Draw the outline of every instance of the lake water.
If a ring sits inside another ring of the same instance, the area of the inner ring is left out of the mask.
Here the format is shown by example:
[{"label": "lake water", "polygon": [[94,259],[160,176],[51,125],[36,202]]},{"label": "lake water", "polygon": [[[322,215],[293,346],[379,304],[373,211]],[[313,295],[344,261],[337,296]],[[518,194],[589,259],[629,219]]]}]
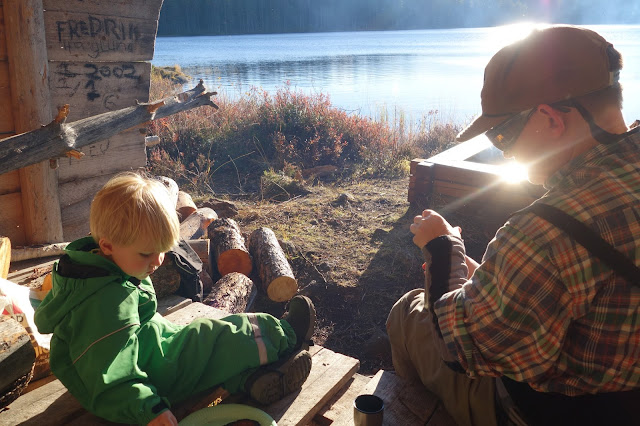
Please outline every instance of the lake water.
[{"label": "lake water", "polygon": [[[238,96],[255,86],[271,92],[287,84],[306,93],[323,93],[329,95],[334,106],[350,112],[376,117],[386,114],[392,119],[400,114],[415,123],[426,113],[437,110],[441,119],[464,123],[480,112],[480,95],[484,67],[493,54],[502,46],[526,34],[530,28],[527,24],[492,28],[401,31],[219,36],[157,38],[153,64],[159,66],[179,64],[194,80],[203,79],[207,88],[221,92],[231,97]],[[625,65],[621,75],[625,95],[624,114],[628,123],[640,117],[640,26],[592,26],[623,53]]]}]

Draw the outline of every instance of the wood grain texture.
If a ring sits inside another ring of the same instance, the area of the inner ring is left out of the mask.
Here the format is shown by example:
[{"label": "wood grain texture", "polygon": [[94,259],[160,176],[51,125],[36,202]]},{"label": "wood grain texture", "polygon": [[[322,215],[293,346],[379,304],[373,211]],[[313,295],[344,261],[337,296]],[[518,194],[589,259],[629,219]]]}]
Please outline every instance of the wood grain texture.
[{"label": "wood grain texture", "polygon": [[82,62],[72,62],[50,61],[49,66],[49,84],[51,96],[51,106],[53,115],[57,114],[58,108],[66,104],[70,105],[70,111],[66,121],[75,121],[82,118],[120,109],[132,106],[138,102],[143,103],[148,101],[149,95],[151,64],[147,62],[99,62],[86,60]]},{"label": "wood grain texture", "polygon": [[157,119],[202,106],[210,106],[218,108],[210,99],[216,92],[205,93],[204,85],[200,82],[197,86],[190,90],[163,99],[152,104],[142,104],[85,118],[68,124],[62,119],[51,122],[45,126],[32,131],[4,139],[0,144],[0,174],[45,160],[64,156],[70,151],[80,149],[84,147],[109,138],[125,130],[139,126],[151,120]]},{"label": "wood grain texture", "polygon": [[19,175],[18,171],[13,171],[0,175],[0,195],[4,195],[16,192],[20,192],[20,184]]},{"label": "wood grain texture", "polygon": [[[9,64],[6,58],[0,61],[0,137],[6,137],[15,133],[14,116],[13,107],[12,103],[11,86],[9,74]],[[0,33],[0,37],[4,37],[4,35]]]},{"label": "wood grain texture", "polygon": [[279,426],[307,425],[322,408],[353,376],[358,371],[360,364],[358,360],[320,347],[312,358],[312,368],[310,374],[299,393],[294,393],[271,405],[262,409],[271,415]]},{"label": "wood grain texture", "polygon": [[158,20],[163,0],[110,0],[106,8],[104,0],[43,0],[44,9],[48,11],[71,11],[79,13],[102,15],[106,13],[124,17],[153,19]]},{"label": "wood grain texture", "polygon": [[[110,176],[125,170],[136,170],[146,165],[146,153],[144,143],[144,137],[136,130],[130,130],[116,135],[108,139],[102,140],[83,147],[80,151],[85,155],[79,159],[67,157],[59,159],[59,183],[63,185],[69,182],[103,176]],[[61,204],[64,205],[63,201],[64,195],[60,194]]]},{"label": "wood grain texture", "polygon": [[115,61],[147,61],[153,58],[158,21],[157,18],[134,18],[118,15],[118,10],[105,7],[103,14],[84,13],[80,12],[50,10],[45,12],[44,17],[46,40],[46,46],[49,60],[58,61],[94,61],[98,62]]},{"label": "wood grain texture", "polygon": [[281,302],[289,300],[296,294],[298,287],[297,283],[291,267],[274,233],[270,228],[262,227],[253,231],[249,238],[249,250],[261,280],[261,287],[271,300]]},{"label": "wood grain texture", "polygon": [[243,236],[237,223],[233,219],[221,218],[212,222],[206,230],[211,242],[211,265],[216,265],[217,269],[221,276],[225,275],[232,272],[238,272],[248,276],[250,275],[252,268],[251,258],[245,244]]},{"label": "wood grain texture", "polygon": [[24,376],[29,374],[32,370],[35,360],[35,352],[28,334],[25,329],[19,322],[7,315],[0,315],[0,369],[4,372],[0,377],[0,398],[3,398],[5,392],[13,388],[12,384]]},{"label": "wood grain texture", "polygon": [[22,200],[21,193],[17,192],[0,196],[0,235],[9,237],[13,245],[26,245],[27,243],[26,236],[24,230],[23,219]]},{"label": "wood grain texture", "polygon": [[250,278],[242,274],[236,272],[232,272],[219,279],[213,286],[211,291],[204,300],[203,303],[229,313],[241,313],[250,311],[254,300],[257,294],[257,289]]},{"label": "wood grain texture", "polygon": [[0,278],[7,279],[10,265],[11,261],[11,242],[9,238],[4,236],[0,236]]},{"label": "wood grain texture", "polygon": [[[9,79],[11,87],[11,97],[14,113],[15,133],[32,131],[51,121],[50,96],[47,84],[48,69],[42,0],[5,0],[3,4],[7,45],[7,54],[9,59]],[[30,244],[36,244],[50,242],[62,242],[63,233],[57,188],[57,172],[49,166],[49,160],[44,158],[20,170],[20,176],[25,232],[25,236]]]},{"label": "wood grain texture", "polygon": [[[197,209],[184,220],[180,223],[180,237],[187,240],[191,240],[208,237],[207,230],[208,226],[219,217],[213,209],[204,207]],[[178,205],[180,205],[180,197],[178,197]]]}]

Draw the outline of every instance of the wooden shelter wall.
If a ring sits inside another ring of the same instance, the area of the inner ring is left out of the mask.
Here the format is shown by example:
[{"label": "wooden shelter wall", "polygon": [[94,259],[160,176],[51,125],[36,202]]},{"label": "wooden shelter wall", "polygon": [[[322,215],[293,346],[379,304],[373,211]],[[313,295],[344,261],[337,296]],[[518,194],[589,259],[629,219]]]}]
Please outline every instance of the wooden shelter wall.
[{"label": "wooden shelter wall", "polygon": [[[9,237],[13,244],[24,244],[25,240],[22,204],[19,175],[18,170],[0,175],[0,235]],[[0,138],[9,137],[15,133],[11,96],[5,27],[3,2],[0,0]]]},{"label": "wooden shelter wall", "polygon": [[[70,104],[70,112],[67,120],[71,121],[134,105],[138,102],[148,102],[151,65],[149,61],[153,56],[157,24],[162,0],[119,0],[107,3],[99,0],[74,0],[63,2],[56,0],[43,0],[49,67],[49,85],[54,116],[60,106]],[[59,160],[58,190],[60,201],[64,239],[70,241],[89,233],[89,210],[91,199],[108,179],[121,171],[137,169],[146,165],[146,154],[143,135],[137,128],[81,149],[84,155],[81,159],[65,158]]]}]

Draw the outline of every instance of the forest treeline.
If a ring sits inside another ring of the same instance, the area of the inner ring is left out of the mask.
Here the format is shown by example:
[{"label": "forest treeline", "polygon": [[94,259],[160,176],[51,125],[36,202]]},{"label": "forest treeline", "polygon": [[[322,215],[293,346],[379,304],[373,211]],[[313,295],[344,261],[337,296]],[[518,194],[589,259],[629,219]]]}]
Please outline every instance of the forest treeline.
[{"label": "forest treeline", "polygon": [[377,0],[164,0],[160,16],[158,36],[243,34],[342,31],[480,27],[499,25],[520,21],[581,24],[634,24],[640,21],[639,7],[635,0],[612,1],[607,0]]}]

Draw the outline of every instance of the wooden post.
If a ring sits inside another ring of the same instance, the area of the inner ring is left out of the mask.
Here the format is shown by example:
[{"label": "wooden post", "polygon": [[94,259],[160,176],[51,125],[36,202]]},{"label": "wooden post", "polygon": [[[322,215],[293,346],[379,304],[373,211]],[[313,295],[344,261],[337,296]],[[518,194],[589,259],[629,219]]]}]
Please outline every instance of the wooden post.
[{"label": "wooden post", "polygon": [[[16,134],[36,129],[52,121],[48,80],[48,69],[42,0],[4,0],[4,17],[14,118]],[[24,214],[25,234],[27,242],[31,244],[54,243],[63,241],[62,223],[58,189],[57,171],[51,168],[49,160],[20,169],[21,194]]]},{"label": "wooden post", "polygon": [[0,278],[6,279],[9,271],[11,258],[11,243],[9,238],[0,235]]}]

